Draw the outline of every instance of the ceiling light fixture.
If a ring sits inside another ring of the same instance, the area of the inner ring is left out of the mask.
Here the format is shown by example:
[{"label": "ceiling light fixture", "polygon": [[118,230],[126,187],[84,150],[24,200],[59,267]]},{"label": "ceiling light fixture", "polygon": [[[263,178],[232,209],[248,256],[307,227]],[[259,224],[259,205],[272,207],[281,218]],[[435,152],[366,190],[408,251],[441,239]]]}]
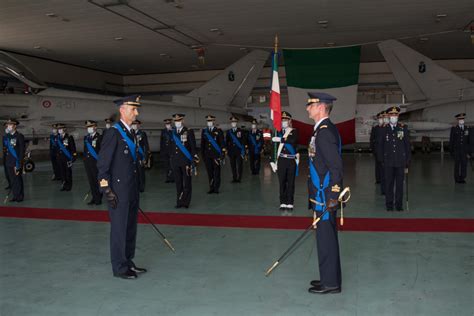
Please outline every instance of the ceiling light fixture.
[{"label": "ceiling light fixture", "polygon": [[219,30],[219,28],[212,28],[211,27],[210,32],[218,32]]},{"label": "ceiling light fixture", "polygon": [[426,37],[422,37],[419,39],[421,42],[425,42],[429,40],[430,39]]},{"label": "ceiling light fixture", "polygon": [[121,41],[125,39],[122,37],[115,37],[114,40],[119,41]]},{"label": "ceiling light fixture", "polygon": [[41,49],[42,47],[38,45],[37,45],[32,48],[36,49]]},{"label": "ceiling light fixture", "polygon": [[58,16],[54,13],[51,12],[49,13],[44,14],[48,17],[52,18],[56,18]]},{"label": "ceiling light fixture", "polygon": [[438,18],[442,18],[447,17],[447,14],[437,14],[436,17]]}]

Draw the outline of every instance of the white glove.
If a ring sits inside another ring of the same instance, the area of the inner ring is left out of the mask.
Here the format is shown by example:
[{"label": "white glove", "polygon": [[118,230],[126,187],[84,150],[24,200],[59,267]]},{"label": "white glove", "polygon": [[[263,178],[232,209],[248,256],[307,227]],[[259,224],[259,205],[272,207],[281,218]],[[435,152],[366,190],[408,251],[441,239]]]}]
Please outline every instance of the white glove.
[{"label": "white glove", "polygon": [[281,142],[281,137],[273,137],[272,140],[272,142]]}]

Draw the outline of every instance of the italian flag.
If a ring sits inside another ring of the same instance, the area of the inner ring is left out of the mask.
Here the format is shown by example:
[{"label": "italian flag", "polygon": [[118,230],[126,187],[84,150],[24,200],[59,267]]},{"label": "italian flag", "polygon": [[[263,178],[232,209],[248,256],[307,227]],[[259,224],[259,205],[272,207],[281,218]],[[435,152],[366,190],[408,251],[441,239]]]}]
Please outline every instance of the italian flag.
[{"label": "italian flag", "polygon": [[342,139],[343,144],[351,144],[355,142],[355,120],[360,60],[360,46],[353,47],[320,49],[300,50],[283,50],[289,99],[290,112],[293,117],[293,127],[298,129],[300,141],[306,145],[313,132],[314,121],[309,118],[306,109],[306,105],[308,97],[308,92],[326,92],[337,98],[334,104],[330,117],[331,121],[336,124]]},{"label": "italian flag", "polygon": [[272,118],[274,128],[279,131],[281,130],[281,106],[280,89],[278,73],[278,53],[274,52],[272,55],[272,84],[270,98],[271,120]]}]

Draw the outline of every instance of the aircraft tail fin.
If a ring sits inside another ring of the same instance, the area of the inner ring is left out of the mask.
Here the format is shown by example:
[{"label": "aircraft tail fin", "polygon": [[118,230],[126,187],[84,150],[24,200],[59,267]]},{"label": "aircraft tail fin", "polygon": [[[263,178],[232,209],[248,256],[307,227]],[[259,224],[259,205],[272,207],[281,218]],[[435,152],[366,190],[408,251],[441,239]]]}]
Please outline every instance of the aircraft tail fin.
[{"label": "aircraft tail fin", "polygon": [[222,108],[231,108],[235,110],[241,109],[243,110],[247,100],[268,58],[269,53],[262,50],[254,50],[227,68],[202,86],[192,91],[185,96],[179,96],[173,97],[173,101],[180,103],[187,103],[191,102],[200,107],[224,109]]},{"label": "aircraft tail fin", "polygon": [[377,44],[380,50],[393,73],[403,92],[407,97],[410,102],[435,99],[458,98],[462,97],[463,90],[473,88],[474,84],[469,81],[458,76],[435,63],[434,61],[401,43],[395,40],[388,40]]},{"label": "aircraft tail fin", "polygon": [[0,50],[0,72],[3,72],[14,77],[18,80],[24,83],[30,87],[36,89],[46,89],[47,87],[44,83],[35,76],[31,70],[18,60],[8,53]]}]

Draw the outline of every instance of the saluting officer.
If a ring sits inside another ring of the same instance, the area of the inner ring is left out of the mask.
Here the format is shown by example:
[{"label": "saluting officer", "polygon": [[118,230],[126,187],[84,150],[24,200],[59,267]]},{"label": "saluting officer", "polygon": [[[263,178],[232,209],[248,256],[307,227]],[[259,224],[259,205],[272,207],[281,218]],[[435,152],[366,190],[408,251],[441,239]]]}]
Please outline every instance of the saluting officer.
[{"label": "saluting officer", "polygon": [[469,127],[464,125],[466,114],[464,113],[461,113],[454,116],[458,121],[458,125],[451,127],[450,138],[450,151],[455,160],[454,171],[454,178],[456,183],[460,183],[462,184],[466,183],[465,179],[467,174],[467,169],[468,157],[470,152],[469,143]]},{"label": "saluting officer", "polygon": [[57,141],[58,137],[58,133],[57,124],[52,124],[52,129],[49,140],[50,140],[49,147],[50,158],[52,165],[53,171],[52,180],[61,180],[61,176],[59,166],[57,160],[57,154],[58,150],[59,150]]},{"label": "saluting officer", "polygon": [[197,154],[195,136],[193,130],[183,126],[185,114],[174,114],[173,118],[175,125],[172,135],[173,143],[173,147],[170,152],[171,163],[176,184],[177,196],[176,208],[188,208],[191,202],[192,190],[192,175],[196,173],[196,166],[199,162],[199,158]]},{"label": "saluting officer", "polygon": [[292,213],[294,206],[295,177],[298,173],[299,155],[297,152],[296,148],[298,140],[298,134],[297,130],[291,127],[291,114],[285,111],[281,112],[282,130],[276,136],[272,138],[272,141],[278,144],[278,149],[277,156],[278,154],[277,170],[280,188],[280,211]]},{"label": "saluting officer", "polygon": [[247,140],[248,148],[249,158],[251,173],[254,175],[258,175],[260,171],[261,159],[261,154],[263,147],[264,141],[263,136],[263,132],[257,128],[257,119],[252,119],[251,129],[248,134],[248,142]]},{"label": "saluting officer", "polygon": [[[375,160],[375,174],[376,184],[380,184],[383,178],[383,171],[382,164],[377,158],[377,143],[379,139],[379,135],[384,125],[384,121],[383,116],[385,111],[380,111],[376,116],[377,122],[378,120],[377,124],[372,127],[370,135],[370,148],[374,156]],[[384,193],[382,190],[382,194]]]},{"label": "saluting officer", "polygon": [[145,185],[145,168],[148,160],[150,159],[151,153],[146,132],[141,129],[141,120],[135,120],[132,124],[132,128],[135,132],[137,139],[139,147],[138,146],[139,154],[139,174],[140,180],[139,191],[144,193]]},{"label": "saluting officer", "polygon": [[12,196],[11,202],[21,202],[24,198],[24,191],[22,175],[23,173],[23,161],[25,153],[25,143],[24,136],[17,131],[18,121],[10,118],[6,123],[9,136],[6,144],[7,150],[5,154],[5,162],[8,174],[8,178],[10,179]]},{"label": "saluting officer", "polygon": [[174,182],[173,170],[171,169],[170,151],[172,148],[172,119],[164,119],[165,128],[161,130],[160,143],[160,156],[165,165],[166,173],[166,183]]},{"label": "saluting officer", "polygon": [[5,190],[10,190],[11,188],[11,182],[8,173],[8,169],[6,163],[6,154],[8,150],[9,134],[9,129],[7,126],[6,122],[4,122],[5,133],[2,137],[3,153],[3,161],[4,171],[5,177],[7,181],[7,187],[5,187]]},{"label": "saluting officer", "polygon": [[60,172],[62,182],[62,186],[60,191],[70,191],[72,188],[72,166],[75,161],[77,157],[75,142],[73,137],[67,133],[66,126],[61,123],[57,123],[58,132],[58,136],[57,141],[58,147],[57,156],[57,160]]},{"label": "saluting officer", "polygon": [[243,165],[243,161],[245,157],[247,149],[247,144],[244,131],[240,128],[236,127],[239,120],[234,116],[231,116],[229,120],[230,120],[231,124],[231,129],[228,130],[226,136],[226,146],[228,154],[230,160],[233,177],[232,183],[236,183],[241,182]]},{"label": "saluting officer", "polygon": [[386,111],[389,118],[389,124],[383,127],[379,136],[377,159],[383,164],[384,172],[384,182],[386,207],[387,211],[393,211],[395,206],[396,211],[403,211],[403,195],[404,177],[405,169],[408,169],[411,158],[411,151],[409,137],[409,132],[407,126],[398,122],[398,118],[400,111],[400,107],[393,107]]},{"label": "saluting officer", "polygon": [[97,179],[98,175],[97,163],[98,159],[98,154],[101,148],[102,136],[97,131],[97,122],[92,120],[88,120],[84,123],[87,130],[87,135],[84,136],[84,152],[83,156],[84,164],[89,183],[92,199],[86,204],[91,205],[93,204],[98,205],[102,204],[101,203],[102,197]]},{"label": "saluting officer", "polygon": [[341,292],[341,286],[342,282],[336,216],[338,205],[338,199],[343,181],[343,166],[341,152],[341,138],[335,125],[330,121],[329,116],[336,98],[326,93],[308,93],[309,97],[306,108],[310,118],[314,120],[315,124],[308,151],[310,160],[309,162],[310,174],[308,181],[309,199],[314,216],[321,216],[324,211],[329,210],[317,225],[316,233],[319,267],[320,280],[313,280],[309,292],[316,294],[337,293]]},{"label": "saluting officer", "polygon": [[120,112],[120,120],[104,134],[98,161],[98,179],[101,189],[107,200],[111,225],[110,238],[110,248],[113,276],[125,279],[137,279],[137,273],[146,273],[146,269],[137,267],[133,261],[135,252],[137,229],[137,220],[139,207],[138,148],[135,133],[131,127],[132,123],[138,115],[139,100],[141,96],[131,95],[114,101]]},{"label": "saluting officer", "polygon": [[201,151],[208,175],[209,185],[208,194],[217,193],[218,195],[221,181],[221,165],[225,158],[225,153],[226,151],[223,130],[214,126],[215,116],[211,115],[206,115],[207,127],[202,130],[201,139]]}]

